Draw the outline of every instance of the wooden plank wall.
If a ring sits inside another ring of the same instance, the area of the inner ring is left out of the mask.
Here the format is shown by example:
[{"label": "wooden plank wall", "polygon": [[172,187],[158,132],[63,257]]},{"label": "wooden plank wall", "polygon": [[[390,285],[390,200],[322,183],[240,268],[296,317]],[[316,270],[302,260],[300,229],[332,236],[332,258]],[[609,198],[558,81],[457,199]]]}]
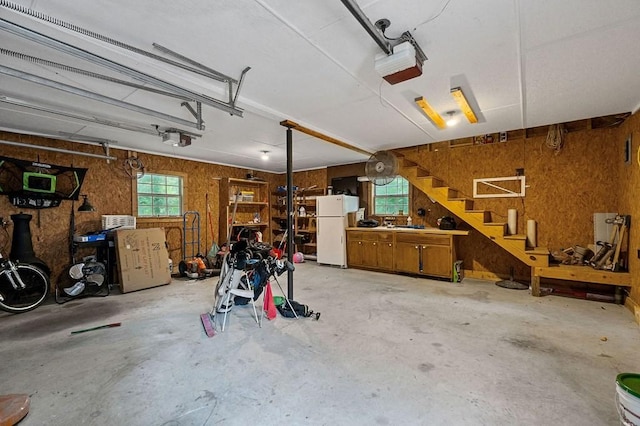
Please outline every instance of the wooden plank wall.
[{"label": "wooden plank wall", "polygon": [[[516,176],[516,169],[523,168],[527,184],[526,197],[520,198],[475,199],[473,208],[491,210],[494,221],[506,222],[508,209],[512,208],[518,210],[518,232],[525,234],[527,219],[533,219],[537,221],[538,245],[555,250],[578,244],[585,245],[593,242],[593,212],[618,212],[620,190],[618,168],[620,157],[615,143],[618,129],[596,129],[567,133],[564,146],[558,154],[545,146],[546,135],[524,138],[524,134],[507,142],[478,145],[439,143],[401,150],[407,157],[426,168],[434,175],[444,180],[447,185],[458,190],[462,196],[473,198],[473,178]],[[458,254],[464,263],[464,268],[473,270],[479,277],[508,276],[510,267],[514,266],[517,276],[525,278],[530,276],[529,268],[519,262],[477,233],[472,233],[468,238],[462,239]],[[435,220],[446,212],[437,206],[432,206],[432,212],[424,219],[431,225],[435,225]],[[422,197],[414,197],[413,218],[418,207],[424,207],[431,203]]]},{"label": "wooden plank wall", "polygon": [[631,225],[629,243],[630,248],[629,259],[629,267],[632,274],[632,289],[627,305],[635,311],[636,321],[640,322],[640,232],[638,232],[638,221],[640,217],[640,203],[639,199],[640,177],[640,113],[635,113],[616,131],[615,151],[618,158],[624,158],[624,145],[627,138],[631,137],[630,164],[618,162],[619,186],[620,197],[619,202],[620,213],[631,214]]},{"label": "wooden plank wall", "polygon": [[[105,160],[39,150],[0,145],[4,156],[27,160],[37,160],[47,163],[89,168],[82,189],[82,194],[88,194],[91,204],[96,208],[95,212],[75,212],[76,229],[79,234],[101,229],[101,215],[106,214],[136,215],[132,210],[132,188],[135,183],[124,171],[122,162],[132,154],[125,150],[111,149],[111,154],[119,159],[108,164]],[[219,235],[219,177],[245,178],[249,170],[176,158],[141,153],[137,156],[144,163],[146,172],[175,172],[187,175],[184,186],[186,204],[185,209],[199,212],[201,233],[200,252],[206,253]],[[64,200],[59,207],[40,210],[27,210],[23,212],[34,215],[31,224],[32,240],[36,255],[45,261],[52,270],[52,285],[56,282],[69,265],[70,258],[68,245],[72,202]],[[182,248],[183,224],[180,218],[171,220],[140,219],[137,224],[139,228],[161,227],[165,229],[170,254],[175,266],[183,257]],[[0,132],[0,139],[74,150],[78,150],[78,144],[39,137]],[[0,216],[7,217],[21,211],[10,204],[7,197],[0,197]],[[82,151],[103,155],[102,147],[83,144]],[[275,184],[278,175],[256,172],[255,176]],[[211,223],[207,217],[207,193],[212,217]],[[0,246],[6,239],[0,235]],[[77,209],[80,203],[74,203],[73,207]],[[8,245],[4,253],[10,251]]]},{"label": "wooden plank wall", "polygon": [[[638,217],[640,207],[636,195],[640,180],[640,167],[635,158],[640,139],[640,119],[636,113],[619,128],[575,131],[567,134],[565,146],[558,154],[545,147],[545,135],[537,133],[525,139],[525,132],[509,132],[510,138],[507,142],[481,145],[438,143],[413,147],[402,150],[405,155],[428,169],[464,195],[472,197],[472,178],[515,175],[515,168],[524,168],[528,186],[525,199],[491,199],[475,200],[476,207],[491,210],[495,220],[506,220],[507,209],[518,209],[518,231],[524,233],[526,220],[530,218],[538,221],[538,245],[554,250],[577,244],[586,245],[593,241],[592,213],[600,211],[618,211]],[[2,146],[3,156],[90,168],[82,192],[88,194],[97,211],[92,213],[75,213],[79,233],[100,229],[101,214],[132,214],[131,190],[133,182],[123,171],[122,162],[130,153],[120,150],[111,150],[118,160],[109,164],[102,160],[6,146]],[[219,177],[245,178],[249,170],[147,154],[139,154],[148,172],[174,171],[188,174],[185,188],[188,210],[195,210],[201,213],[201,251],[205,252],[218,237]],[[35,215],[31,225],[35,253],[52,267],[54,280],[68,265],[68,240],[71,203],[65,200],[59,208],[25,212]],[[510,267],[516,267],[516,276],[529,277],[530,270],[475,232],[463,240],[458,251],[466,269],[481,277],[508,276]],[[364,163],[294,173],[294,185],[305,187],[313,185],[327,186],[335,176],[364,176]],[[442,207],[431,203],[425,195],[415,191],[411,213],[414,223],[434,226],[438,217],[448,214]],[[165,227],[171,256],[175,264],[182,259],[182,219],[169,222],[139,220],[139,227]],[[77,144],[37,137],[0,132],[1,139],[73,149]],[[636,252],[640,245],[638,234],[632,225],[630,265],[632,271],[640,268]],[[258,173],[253,174],[270,182],[272,192],[287,181],[285,174]],[[633,163],[625,166],[622,160],[624,141],[630,133],[633,137]],[[640,274],[634,274],[631,303],[640,302]],[[9,204],[6,197],[0,197],[0,210],[5,217],[20,211]],[[102,154],[101,147],[85,145],[82,150]],[[207,217],[207,193],[213,219],[210,226]],[[421,207],[428,211],[426,217],[420,219],[415,212]]]}]

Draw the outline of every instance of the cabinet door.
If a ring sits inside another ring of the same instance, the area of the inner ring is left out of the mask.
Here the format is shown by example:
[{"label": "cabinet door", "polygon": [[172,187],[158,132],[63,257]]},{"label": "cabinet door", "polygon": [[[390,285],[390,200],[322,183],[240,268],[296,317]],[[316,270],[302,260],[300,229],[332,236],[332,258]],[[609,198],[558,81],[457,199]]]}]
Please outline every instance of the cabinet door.
[{"label": "cabinet door", "polygon": [[377,268],[378,252],[378,241],[368,241],[363,241],[362,248],[363,246],[362,261],[362,265],[369,268]]},{"label": "cabinet door", "polygon": [[379,241],[377,249],[378,256],[377,257],[377,268],[383,270],[393,270],[395,266],[394,259],[394,247],[393,242],[389,241]]},{"label": "cabinet door", "polygon": [[397,272],[420,273],[420,245],[416,243],[404,242],[396,242],[395,263],[395,268]]},{"label": "cabinet door", "polygon": [[423,268],[422,273],[426,275],[442,277],[451,279],[452,258],[451,255],[451,247],[447,245],[422,245],[422,252]]},{"label": "cabinet door", "polygon": [[348,237],[347,249],[348,259],[348,266],[363,266],[363,252],[364,254],[363,245],[363,241],[354,239],[352,237]]}]

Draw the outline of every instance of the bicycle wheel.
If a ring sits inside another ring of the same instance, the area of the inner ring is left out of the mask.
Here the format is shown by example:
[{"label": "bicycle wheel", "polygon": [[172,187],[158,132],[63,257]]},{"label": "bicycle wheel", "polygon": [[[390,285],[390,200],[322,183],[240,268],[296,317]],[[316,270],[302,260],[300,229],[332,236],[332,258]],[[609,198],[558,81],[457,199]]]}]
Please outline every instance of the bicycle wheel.
[{"label": "bicycle wheel", "polygon": [[[16,264],[18,274],[26,286],[24,289],[17,289],[13,287],[10,277],[11,271],[7,269],[0,271],[0,309],[12,313],[21,313],[34,309],[44,302],[49,292],[50,284],[47,275],[38,268],[32,265],[26,264]],[[16,278],[12,275],[13,282]]]}]

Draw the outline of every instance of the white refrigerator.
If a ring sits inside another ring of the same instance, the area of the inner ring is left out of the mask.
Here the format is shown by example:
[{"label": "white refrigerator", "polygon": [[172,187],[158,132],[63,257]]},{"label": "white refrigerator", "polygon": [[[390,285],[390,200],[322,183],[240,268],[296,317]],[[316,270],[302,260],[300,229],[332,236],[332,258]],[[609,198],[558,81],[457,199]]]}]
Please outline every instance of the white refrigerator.
[{"label": "white refrigerator", "polygon": [[345,229],[348,224],[348,217],[347,213],[357,211],[359,206],[359,199],[357,196],[336,195],[322,196],[316,198],[317,232],[317,264],[337,265],[344,268],[347,266],[346,249],[346,233]]}]

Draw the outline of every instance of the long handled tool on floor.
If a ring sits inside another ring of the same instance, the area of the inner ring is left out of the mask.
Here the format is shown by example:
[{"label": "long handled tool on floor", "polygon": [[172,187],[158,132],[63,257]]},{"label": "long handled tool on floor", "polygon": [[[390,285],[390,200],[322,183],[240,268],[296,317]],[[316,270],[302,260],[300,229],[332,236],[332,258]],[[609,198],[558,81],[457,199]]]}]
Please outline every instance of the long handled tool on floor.
[{"label": "long handled tool on floor", "polygon": [[117,323],[113,323],[85,329],[70,332],[72,333],[70,334],[77,334],[95,330],[106,328],[110,328],[122,326],[120,322]]}]

